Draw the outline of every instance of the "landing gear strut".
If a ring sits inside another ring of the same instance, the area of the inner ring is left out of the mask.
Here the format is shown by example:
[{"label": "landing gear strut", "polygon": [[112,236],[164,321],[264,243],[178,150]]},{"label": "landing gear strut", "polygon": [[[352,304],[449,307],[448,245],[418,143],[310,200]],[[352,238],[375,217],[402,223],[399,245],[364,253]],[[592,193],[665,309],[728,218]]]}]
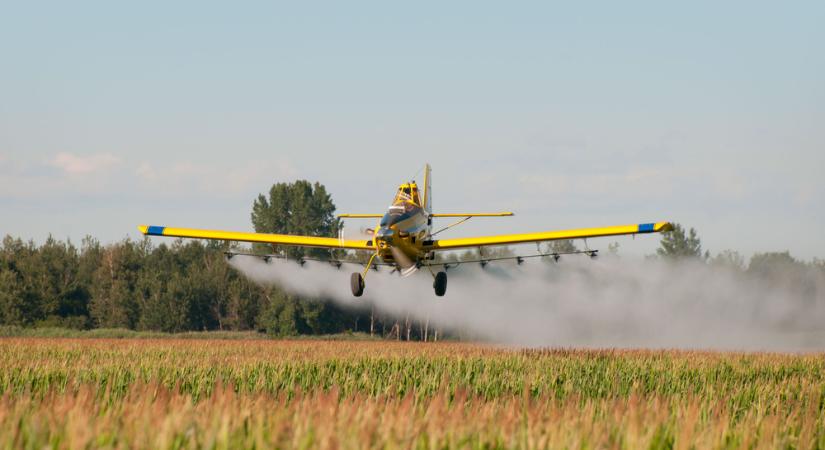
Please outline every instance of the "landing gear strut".
[{"label": "landing gear strut", "polygon": [[435,276],[433,285],[436,296],[444,296],[447,286],[447,274],[443,271],[439,271]]}]

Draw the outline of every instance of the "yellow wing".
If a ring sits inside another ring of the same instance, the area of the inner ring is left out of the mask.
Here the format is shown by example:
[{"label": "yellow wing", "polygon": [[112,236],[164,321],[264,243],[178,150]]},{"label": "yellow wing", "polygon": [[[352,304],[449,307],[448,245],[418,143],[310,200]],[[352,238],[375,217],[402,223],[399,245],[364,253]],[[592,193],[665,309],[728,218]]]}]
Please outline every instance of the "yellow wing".
[{"label": "yellow wing", "polygon": [[180,228],[140,225],[139,229],[146,236],[161,236],[217,240],[249,242],[310,247],[351,249],[362,250],[375,250],[370,240],[354,240],[323,237],[305,236],[260,233],[238,232]]},{"label": "yellow wing", "polygon": [[463,238],[434,240],[428,249],[435,250],[447,250],[460,248],[524,243],[568,239],[578,239],[596,237],[626,235],[670,231],[673,227],[669,222],[659,222],[651,223],[569,230],[539,232],[535,233],[518,234]]}]

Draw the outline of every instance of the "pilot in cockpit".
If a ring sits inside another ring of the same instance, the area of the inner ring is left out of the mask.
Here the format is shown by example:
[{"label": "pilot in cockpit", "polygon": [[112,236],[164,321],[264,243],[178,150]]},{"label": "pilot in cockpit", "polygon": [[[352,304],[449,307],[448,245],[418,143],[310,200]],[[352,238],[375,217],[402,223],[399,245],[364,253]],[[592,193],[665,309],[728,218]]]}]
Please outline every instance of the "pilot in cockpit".
[{"label": "pilot in cockpit", "polygon": [[420,199],[417,187],[413,184],[406,184],[399,187],[399,190],[395,199],[394,204],[404,204],[411,203],[416,206],[421,206]]}]

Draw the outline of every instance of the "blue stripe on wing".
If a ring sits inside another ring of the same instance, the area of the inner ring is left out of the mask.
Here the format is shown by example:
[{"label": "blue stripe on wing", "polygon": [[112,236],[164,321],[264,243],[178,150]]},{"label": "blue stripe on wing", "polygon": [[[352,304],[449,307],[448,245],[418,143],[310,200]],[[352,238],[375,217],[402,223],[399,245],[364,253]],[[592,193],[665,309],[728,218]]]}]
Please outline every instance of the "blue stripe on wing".
[{"label": "blue stripe on wing", "polygon": [[162,236],[165,229],[165,227],[163,226],[149,226],[147,230],[147,235],[160,236]]}]

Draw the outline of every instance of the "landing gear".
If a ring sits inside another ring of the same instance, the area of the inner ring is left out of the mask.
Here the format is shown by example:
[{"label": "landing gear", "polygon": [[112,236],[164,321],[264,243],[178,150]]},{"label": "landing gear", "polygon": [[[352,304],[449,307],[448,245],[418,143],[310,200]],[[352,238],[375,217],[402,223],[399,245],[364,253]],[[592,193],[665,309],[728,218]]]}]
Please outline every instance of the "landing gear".
[{"label": "landing gear", "polygon": [[365,285],[364,279],[360,273],[356,272],[351,274],[351,287],[352,293],[355,297],[359,297],[363,294]]},{"label": "landing gear", "polygon": [[377,270],[377,266],[373,266],[373,262],[377,255],[375,252],[370,258],[362,274],[357,272],[351,274],[351,289],[353,296],[358,297],[362,296],[365,286],[365,278],[369,271],[370,267],[374,267],[375,270]]},{"label": "landing gear", "polygon": [[443,271],[439,271],[435,276],[433,285],[436,296],[444,296],[447,286],[447,274]]}]

